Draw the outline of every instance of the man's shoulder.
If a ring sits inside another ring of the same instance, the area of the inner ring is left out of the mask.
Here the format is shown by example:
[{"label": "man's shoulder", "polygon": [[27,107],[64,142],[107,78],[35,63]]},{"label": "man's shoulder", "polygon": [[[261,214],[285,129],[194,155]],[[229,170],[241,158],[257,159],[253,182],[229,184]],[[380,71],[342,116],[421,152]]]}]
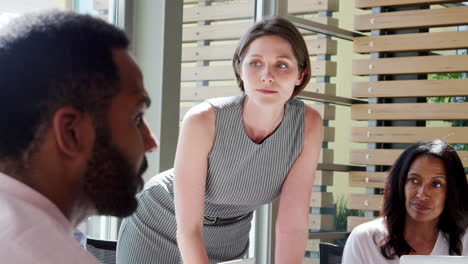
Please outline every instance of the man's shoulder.
[{"label": "man's shoulder", "polygon": [[11,260],[10,263],[94,263],[98,263],[92,256],[79,246],[78,242],[73,240],[72,236],[59,227],[52,217],[24,201],[15,199],[11,199],[4,197],[0,194],[0,208],[2,208],[2,213],[0,216],[0,259],[6,259]]},{"label": "man's shoulder", "polygon": [[75,264],[98,264],[99,262],[84,249],[78,247],[71,249],[71,244],[62,244],[58,246],[56,243],[48,243],[51,241],[45,240],[43,241],[39,242],[49,246],[38,246],[38,242],[26,243],[16,243],[14,240],[11,244],[4,241],[0,242],[0,259],[7,259],[9,263],[22,264],[39,263],[60,264],[64,263]]}]

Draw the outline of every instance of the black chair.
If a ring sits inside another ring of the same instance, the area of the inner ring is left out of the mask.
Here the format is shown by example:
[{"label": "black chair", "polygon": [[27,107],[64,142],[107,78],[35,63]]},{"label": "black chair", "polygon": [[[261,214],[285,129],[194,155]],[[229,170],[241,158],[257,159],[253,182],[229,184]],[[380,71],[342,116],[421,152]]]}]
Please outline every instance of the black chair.
[{"label": "black chair", "polygon": [[88,252],[89,252],[96,257],[95,258],[103,264],[115,264],[116,262],[116,251],[117,241],[100,240],[91,238],[87,238],[87,242],[86,247]]},{"label": "black chair", "polygon": [[337,245],[329,243],[322,243],[322,241],[319,245],[320,260],[320,264],[341,264],[344,247],[342,246]]}]

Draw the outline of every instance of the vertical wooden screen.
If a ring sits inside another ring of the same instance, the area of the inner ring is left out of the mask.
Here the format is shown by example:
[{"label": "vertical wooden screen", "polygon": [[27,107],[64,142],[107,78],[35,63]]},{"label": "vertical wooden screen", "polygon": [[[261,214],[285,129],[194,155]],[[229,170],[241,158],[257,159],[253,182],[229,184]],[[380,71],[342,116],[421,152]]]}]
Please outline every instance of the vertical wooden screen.
[{"label": "vertical wooden screen", "polygon": [[[464,78],[456,79],[432,79],[430,73],[442,78],[448,73],[460,73],[459,77],[468,71],[468,55],[455,51],[468,48],[468,31],[461,31],[459,26],[468,24],[468,6],[463,5],[461,1],[376,0],[355,0],[356,8],[367,10],[369,14],[355,15],[355,30],[368,33],[368,37],[354,38],[354,52],[362,54],[369,54],[369,59],[353,60],[353,74],[357,76],[369,76],[369,81],[352,83],[352,97],[368,99],[369,104],[352,105],[351,119],[369,121],[367,127],[352,127],[352,142],[368,143],[368,149],[352,149],[350,155],[351,164],[366,166],[367,172],[350,172],[349,181],[351,186],[367,187],[367,194],[354,194],[349,197],[348,208],[366,211],[367,217],[349,217],[348,222],[349,232],[357,225],[373,218],[381,206],[382,200],[381,189],[385,183],[386,171],[408,144],[423,140],[441,139],[449,143],[468,144],[468,127],[452,127],[444,121],[468,120],[468,103],[449,100],[444,103],[436,103],[428,97],[461,97],[468,96],[468,79]],[[468,168],[468,152],[460,151],[464,166]]]}]

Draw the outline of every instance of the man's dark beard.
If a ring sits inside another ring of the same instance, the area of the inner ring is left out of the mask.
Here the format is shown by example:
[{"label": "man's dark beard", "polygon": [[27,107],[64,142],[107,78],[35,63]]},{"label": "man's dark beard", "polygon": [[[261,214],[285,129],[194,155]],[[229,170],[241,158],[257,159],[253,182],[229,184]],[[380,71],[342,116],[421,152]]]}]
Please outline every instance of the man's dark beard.
[{"label": "man's dark beard", "polygon": [[142,175],[147,168],[147,162],[145,158],[137,174],[134,168],[117,147],[111,142],[109,129],[101,127],[96,129],[96,138],[92,156],[88,163],[88,167],[85,174],[84,183],[84,189],[85,193],[94,204],[98,214],[103,215],[110,215],[120,217],[125,217],[130,215],[136,210],[138,203],[135,196],[137,192],[141,190],[143,185]]}]

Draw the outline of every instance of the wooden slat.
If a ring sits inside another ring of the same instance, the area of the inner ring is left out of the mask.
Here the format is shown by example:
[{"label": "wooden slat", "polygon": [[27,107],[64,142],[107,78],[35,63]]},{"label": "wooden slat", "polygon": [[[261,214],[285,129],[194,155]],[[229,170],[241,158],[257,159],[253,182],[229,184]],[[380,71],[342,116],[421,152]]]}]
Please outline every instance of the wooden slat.
[{"label": "wooden slat", "polygon": [[318,39],[316,40],[306,40],[307,47],[310,55],[336,55],[337,53],[337,42],[336,40],[326,39]]},{"label": "wooden slat", "polygon": [[[214,46],[186,47],[182,47],[182,62],[188,62],[202,60],[231,60],[235,51],[236,45],[216,45]],[[317,40],[307,40],[306,42],[308,50],[310,55],[336,55],[337,49],[337,41],[328,39],[319,39]]]},{"label": "wooden slat", "polygon": [[372,143],[376,142],[381,143],[413,143],[418,141],[440,139],[448,143],[453,143],[468,144],[468,127],[351,127],[352,142],[368,143]]},{"label": "wooden slat", "polygon": [[[333,120],[335,119],[336,109],[334,105],[320,104],[312,104],[314,105],[309,105],[319,112],[323,120]],[[181,121],[182,120],[187,111],[192,107],[195,103],[190,106],[186,105],[182,105],[180,108],[180,113],[179,117]]]},{"label": "wooden slat", "polygon": [[[233,69],[231,65],[217,65],[215,66],[187,67],[182,67],[181,72],[181,81],[198,81],[205,80],[209,81],[230,80],[235,80],[235,77]],[[336,62],[330,61],[317,61],[311,62],[312,70],[312,76],[336,76]]]},{"label": "wooden slat", "polygon": [[336,76],[337,70],[337,63],[334,61],[311,61],[311,70],[312,68],[311,75],[312,77],[325,76],[329,76],[331,77]]},{"label": "wooden slat", "polygon": [[373,14],[359,15],[355,16],[355,29],[361,31],[366,31],[378,29],[403,29],[418,28],[441,27],[460,25],[464,25],[468,24],[468,6],[459,7],[443,8],[423,10],[405,11]]},{"label": "wooden slat", "polygon": [[407,6],[422,5],[439,4],[450,3],[463,2],[459,0],[355,0],[355,6],[356,8],[365,9],[374,7],[397,6]]},{"label": "wooden slat", "polygon": [[217,5],[207,6],[198,6],[188,7],[184,8],[183,13],[183,22],[186,23],[201,21],[211,21],[216,20],[220,21],[225,20],[242,19],[253,18],[254,5],[252,1],[247,3],[237,3]]},{"label": "wooden slat", "polygon": [[[196,6],[184,8],[183,13],[183,22],[187,23],[201,21],[211,21],[215,20],[219,21],[228,20],[252,18],[254,11],[254,1],[251,1],[243,3],[234,3],[206,6]],[[312,0],[310,1],[288,1],[288,12],[291,14],[301,14],[312,13],[322,11],[338,11],[338,0]]]},{"label": "wooden slat", "polygon": [[[326,149],[322,148],[321,155],[319,159],[319,162],[322,163],[333,163],[334,157],[334,150],[332,149]],[[329,207],[332,205],[328,206],[329,200],[324,200],[322,203],[324,204],[323,207]],[[328,198],[328,196],[325,197]],[[333,200],[332,197],[331,200]],[[331,192],[330,195],[331,197]]]},{"label": "wooden slat", "polygon": [[[333,184],[333,171],[316,171],[314,183],[314,186],[332,186]],[[328,129],[326,128],[328,127],[324,127],[324,130]]]},{"label": "wooden slat", "polygon": [[311,198],[310,202],[310,206],[316,208],[327,208],[332,207],[333,201],[333,193],[329,192],[313,192]]},{"label": "wooden slat", "polygon": [[462,49],[468,47],[468,31],[454,31],[452,32],[434,32],[428,33],[406,34],[386,35],[382,36],[360,37],[354,38],[353,44],[354,52],[359,53],[384,52],[398,52],[421,51],[452,50],[450,49]]},{"label": "wooden slat", "polygon": [[[253,20],[248,22],[221,23],[217,24],[200,26],[191,26],[183,28],[183,37],[182,35],[183,42],[192,42],[202,40],[238,40],[242,35],[253,24]],[[309,20],[328,25],[337,26],[339,21],[336,18],[326,17],[316,17]],[[305,35],[312,35],[314,32],[303,30],[298,30]]]},{"label": "wooden slat", "polygon": [[385,179],[388,173],[386,172],[350,172],[349,175],[349,186],[354,187],[378,188],[382,188],[384,187]]},{"label": "wooden slat", "polygon": [[181,87],[181,101],[197,101],[199,102],[208,99],[218,97],[223,97],[240,95],[242,93],[239,87],[235,86],[195,86],[191,87]]},{"label": "wooden slat", "polygon": [[183,42],[197,41],[202,40],[230,40],[239,39],[240,37],[254,22],[251,21],[247,22],[243,22],[220,24],[201,26],[183,27]]},{"label": "wooden slat", "polygon": [[320,259],[318,258],[304,257],[301,263],[304,264],[318,264],[320,263]]},{"label": "wooden slat", "polygon": [[319,246],[320,240],[318,239],[309,239],[307,242],[306,247],[306,251],[313,252],[318,252],[319,250]]},{"label": "wooden slat", "polygon": [[352,96],[359,98],[384,97],[435,97],[458,96],[468,96],[468,79],[446,79],[444,80],[413,80],[391,81],[361,82],[354,82],[352,86]]},{"label": "wooden slat", "polygon": [[307,85],[303,91],[306,91],[318,93],[330,95],[336,95],[336,84],[332,83],[315,83],[309,82],[309,84]]},{"label": "wooden slat", "polygon": [[364,223],[374,220],[375,220],[375,218],[369,217],[363,217],[349,216],[347,219],[347,231],[350,232],[357,226]]},{"label": "wooden slat", "polygon": [[403,151],[399,149],[351,149],[349,158],[351,164],[367,165],[392,165]]},{"label": "wooden slat", "polygon": [[416,74],[439,73],[462,72],[468,71],[468,55],[438,55],[436,56],[424,56],[410,57],[388,58],[377,59],[357,60],[353,60],[352,70],[354,75],[400,74]]},{"label": "wooden slat", "polygon": [[335,142],[335,128],[333,127],[323,127],[323,142]]},{"label": "wooden slat", "polygon": [[224,80],[234,80],[235,76],[231,65],[223,65],[221,66],[213,66],[191,67],[182,67],[181,72],[181,81],[196,81],[207,80],[211,81]]},{"label": "wooden slat", "polygon": [[309,218],[309,229],[313,231],[329,231],[333,230],[333,215],[313,214],[311,214]]},{"label": "wooden slat", "polygon": [[377,211],[381,209],[383,199],[383,195],[367,194],[350,194],[348,198],[347,204],[347,208],[350,209],[364,210]]},{"label": "wooden slat", "polygon": [[[350,164],[371,165],[392,165],[403,151],[404,150],[398,149],[352,149],[350,152]],[[468,151],[457,151],[457,155],[458,154],[462,162],[464,167],[468,167]]]},{"label": "wooden slat", "polygon": [[182,47],[182,62],[188,62],[200,60],[228,60],[232,59],[236,46],[237,45],[218,45],[214,46],[210,46],[190,47]]},{"label": "wooden slat", "polygon": [[391,104],[359,104],[351,106],[351,116],[353,120],[464,120],[468,119],[468,103],[395,103]]},{"label": "wooden slat", "polygon": [[[361,172],[355,171],[357,172],[350,172],[349,177],[349,186],[354,187],[379,188],[384,188],[385,180],[388,174],[388,172]],[[467,177],[467,181],[468,179],[468,175],[466,175]]]},{"label": "wooden slat", "polygon": [[[241,90],[236,86],[185,86],[181,88],[181,101],[202,101],[210,98],[219,97],[233,96],[241,94]],[[309,83],[303,91],[312,91],[318,93],[332,95],[336,94],[336,85],[331,83]]]}]

